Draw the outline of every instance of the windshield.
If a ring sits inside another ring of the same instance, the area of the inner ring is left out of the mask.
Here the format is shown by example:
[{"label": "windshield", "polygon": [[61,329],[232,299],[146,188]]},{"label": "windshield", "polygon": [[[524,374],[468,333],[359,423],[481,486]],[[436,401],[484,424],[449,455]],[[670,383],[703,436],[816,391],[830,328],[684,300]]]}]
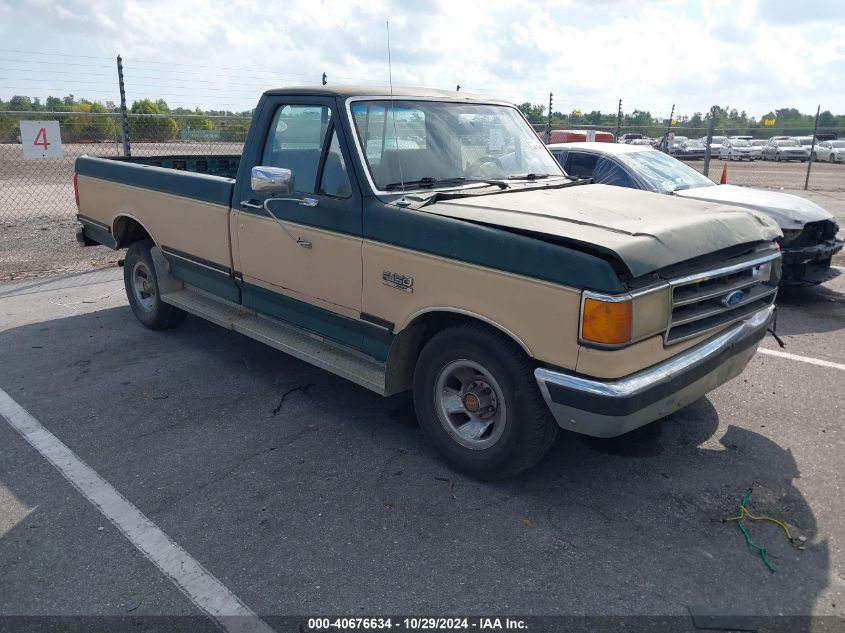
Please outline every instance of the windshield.
[{"label": "windshield", "polygon": [[797,147],[799,146],[797,142],[793,140],[781,140],[775,142],[777,146],[782,147]]},{"label": "windshield", "polygon": [[353,102],[351,109],[360,145],[364,150],[367,167],[378,190],[430,188],[440,186],[454,186],[473,181],[564,177],[563,171],[518,111],[508,106],[411,100]]},{"label": "windshield", "polygon": [[749,141],[741,139],[735,139],[731,141],[732,146],[737,147],[749,147],[751,146],[749,142]]},{"label": "windshield", "polygon": [[685,146],[691,147],[700,148],[704,146],[704,143],[698,140],[689,140],[684,142]]},{"label": "windshield", "polygon": [[678,160],[658,151],[641,151],[621,154],[617,158],[624,163],[643,179],[651,190],[661,193],[671,193],[672,191],[714,185],[711,180]]},{"label": "windshield", "polygon": [[726,136],[713,136],[712,139],[712,143],[717,144],[721,144],[726,140]]},{"label": "windshield", "polygon": [[831,147],[838,148],[845,148],[845,141],[832,141],[830,144]]}]

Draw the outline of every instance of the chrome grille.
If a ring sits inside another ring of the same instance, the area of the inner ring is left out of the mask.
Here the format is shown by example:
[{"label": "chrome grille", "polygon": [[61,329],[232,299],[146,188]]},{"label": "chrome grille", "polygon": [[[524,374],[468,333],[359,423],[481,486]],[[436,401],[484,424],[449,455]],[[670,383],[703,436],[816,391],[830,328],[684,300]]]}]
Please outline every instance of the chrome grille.
[{"label": "chrome grille", "polygon": [[[765,274],[769,265],[773,266],[780,257],[780,253],[772,253],[762,256],[758,253],[744,259],[719,268],[695,273],[670,281],[672,313],[665,339],[667,344],[675,343],[724,326],[742,319],[774,302],[780,275],[773,273]],[[734,299],[728,303],[727,297]]]}]

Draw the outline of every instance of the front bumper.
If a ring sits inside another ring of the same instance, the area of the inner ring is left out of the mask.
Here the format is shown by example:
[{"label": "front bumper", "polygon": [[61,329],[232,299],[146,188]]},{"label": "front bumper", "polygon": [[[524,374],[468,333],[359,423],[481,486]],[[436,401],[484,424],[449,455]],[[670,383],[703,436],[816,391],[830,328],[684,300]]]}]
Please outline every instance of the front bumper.
[{"label": "front bumper", "polygon": [[845,241],[834,238],[815,245],[799,248],[783,247],[782,252],[782,277],[780,285],[784,286],[791,285],[815,285],[832,279],[839,275],[839,271],[830,267],[832,256],[842,250],[845,245]]},{"label": "front bumper", "polygon": [[755,353],[758,345],[774,317],[774,306],[768,306],[716,336],[657,365],[617,380],[603,381],[568,374],[543,368],[536,368],[535,374],[540,390],[558,425],[565,429],[596,437],[615,437],[666,416],[684,407],[741,373]]}]

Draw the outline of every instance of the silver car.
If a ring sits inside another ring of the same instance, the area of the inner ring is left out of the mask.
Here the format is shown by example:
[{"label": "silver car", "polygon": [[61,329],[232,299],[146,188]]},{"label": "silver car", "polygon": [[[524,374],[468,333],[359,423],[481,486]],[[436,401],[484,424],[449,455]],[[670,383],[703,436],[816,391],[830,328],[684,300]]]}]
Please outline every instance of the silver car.
[{"label": "silver car", "polygon": [[751,154],[753,159],[762,159],[762,149],[769,141],[762,139],[754,139],[750,140],[751,148]]},{"label": "silver car", "polygon": [[809,158],[809,152],[807,148],[801,146],[797,141],[790,139],[784,139],[782,140],[773,140],[763,147],[761,155],[762,160],[772,160],[777,162],[795,160],[805,163]]},{"label": "silver car", "polygon": [[813,159],[819,161],[826,161],[831,163],[838,162],[840,163],[845,162],[845,140],[832,140],[828,141],[823,141],[817,144],[813,155]]},{"label": "silver car", "polygon": [[729,138],[724,141],[721,146],[718,157],[722,160],[746,160],[753,161],[752,148],[751,144],[748,140],[742,139],[733,139]]}]

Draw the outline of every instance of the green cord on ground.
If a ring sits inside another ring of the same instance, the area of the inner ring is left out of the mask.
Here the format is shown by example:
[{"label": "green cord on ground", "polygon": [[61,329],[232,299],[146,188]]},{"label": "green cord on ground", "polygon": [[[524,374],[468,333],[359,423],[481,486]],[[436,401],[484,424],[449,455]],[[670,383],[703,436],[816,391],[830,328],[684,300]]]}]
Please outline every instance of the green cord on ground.
[{"label": "green cord on ground", "polygon": [[[766,567],[773,573],[776,571],[776,567],[770,561],[767,554],[766,549],[756,544],[751,538],[743,522],[744,517],[749,514],[746,506],[753,492],[753,488],[749,488],[745,493],[742,499],[737,516],[733,518],[737,523],[739,529],[743,535],[748,545],[756,549],[759,553]],[[780,524],[780,521],[772,520]]]}]

